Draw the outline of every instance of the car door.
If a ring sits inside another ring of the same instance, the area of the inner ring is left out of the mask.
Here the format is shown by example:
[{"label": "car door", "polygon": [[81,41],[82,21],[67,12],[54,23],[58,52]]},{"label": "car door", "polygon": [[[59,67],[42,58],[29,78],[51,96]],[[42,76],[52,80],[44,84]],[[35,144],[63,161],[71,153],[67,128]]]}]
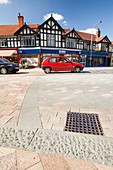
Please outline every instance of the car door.
[{"label": "car door", "polygon": [[48,66],[51,67],[52,71],[58,71],[58,68],[57,57],[53,57],[51,58],[50,58],[48,62]]},{"label": "car door", "polygon": [[58,64],[58,70],[61,71],[69,71],[73,70],[73,66],[71,62],[72,61],[67,60],[66,58],[62,58],[60,63],[59,61]]},{"label": "car door", "polygon": [[4,59],[0,58],[0,66],[1,68],[4,64],[3,65],[3,60]]}]

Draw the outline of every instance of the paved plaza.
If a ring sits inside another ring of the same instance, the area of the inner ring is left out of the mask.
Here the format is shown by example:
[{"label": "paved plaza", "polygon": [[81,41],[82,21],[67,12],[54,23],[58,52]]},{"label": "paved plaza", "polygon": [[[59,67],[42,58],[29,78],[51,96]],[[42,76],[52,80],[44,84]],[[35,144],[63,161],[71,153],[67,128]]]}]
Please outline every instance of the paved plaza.
[{"label": "paved plaza", "polygon": [[[86,170],[113,170],[113,68],[105,68],[85,68],[80,74],[65,72],[46,74],[40,69],[31,69],[21,70],[16,74],[0,75],[0,127],[0,166],[1,170],[17,170],[53,170],[57,169],[68,170]],[[87,135],[63,131],[66,123],[66,115],[69,111],[81,113],[98,113],[102,127],[104,132],[104,136]]]}]

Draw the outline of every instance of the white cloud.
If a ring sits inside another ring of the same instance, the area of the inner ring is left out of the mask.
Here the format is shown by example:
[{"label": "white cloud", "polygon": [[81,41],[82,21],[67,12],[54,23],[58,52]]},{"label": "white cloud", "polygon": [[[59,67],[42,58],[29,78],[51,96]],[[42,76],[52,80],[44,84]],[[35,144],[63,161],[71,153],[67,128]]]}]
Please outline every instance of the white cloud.
[{"label": "white cloud", "polygon": [[63,21],[63,23],[66,27],[67,25],[67,21]]},{"label": "white cloud", "polygon": [[51,17],[51,14],[55,20],[60,21],[64,19],[64,18],[61,14],[53,13],[52,14],[50,13],[45,15],[44,16],[44,20],[46,20]]},{"label": "white cloud", "polygon": [[62,21],[63,25],[66,26],[67,26],[67,21],[63,19],[65,18],[60,14],[56,13],[49,13],[45,15],[44,15],[43,19],[46,20],[52,16],[50,15],[52,15],[54,19],[58,21]]},{"label": "white cloud", "polygon": [[80,32],[84,32],[93,34],[97,35],[96,34],[97,29],[95,28],[89,28],[85,30],[80,30]]},{"label": "white cloud", "polygon": [[0,4],[6,4],[10,3],[10,0],[0,0]]}]

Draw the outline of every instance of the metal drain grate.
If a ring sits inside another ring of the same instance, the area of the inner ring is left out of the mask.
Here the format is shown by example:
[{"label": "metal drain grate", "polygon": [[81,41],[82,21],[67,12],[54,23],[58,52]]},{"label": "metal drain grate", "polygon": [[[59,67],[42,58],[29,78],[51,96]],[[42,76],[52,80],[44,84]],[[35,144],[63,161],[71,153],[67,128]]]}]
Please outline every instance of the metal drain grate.
[{"label": "metal drain grate", "polygon": [[76,132],[81,133],[91,134],[98,135],[103,135],[103,131],[102,127],[100,123],[98,114],[94,114],[80,113],[72,112],[68,112],[67,114],[67,118],[65,127],[64,131]]}]

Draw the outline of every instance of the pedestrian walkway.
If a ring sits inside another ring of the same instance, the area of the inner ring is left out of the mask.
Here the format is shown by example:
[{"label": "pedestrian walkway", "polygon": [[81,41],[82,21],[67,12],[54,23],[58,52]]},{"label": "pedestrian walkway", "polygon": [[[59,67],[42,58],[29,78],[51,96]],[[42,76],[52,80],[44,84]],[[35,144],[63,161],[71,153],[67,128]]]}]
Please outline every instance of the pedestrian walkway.
[{"label": "pedestrian walkway", "polygon": [[31,130],[33,128],[42,128],[42,126],[40,116],[38,102],[38,90],[39,82],[39,78],[36,78],[33,82],[32,84],[27,91],[26,95],[25,96],[23,104],[21,109],[20,114],[18,125],[21,128],[27,127],[29,128],[30,126]]},{"label": "pedestrian walkway", "polygon": [[[3,82],[0,86],[5,88],[0,93],[3,97],[0,103],[3,106],[0,112],[1,116],[0,118],[1,124],[6,126],[0,126],[0,130],[1,134],[0,141],[1,146],[15,149],[9,149],[1,148],[0,163],[3,170],[7,169],[24,169],[33,170],[37,169],[50,170],[58,169],[67,170],[65,169],[74,170],[78,169],[103,170],[113,170],[113,150],[112,125],[113,121],[112,108],[112,75],[110,72],[113,68],[106,70],[107,74],[105,74],[103,69],[99,70],[94,69],[94,72],[90,69],[86,70],[86,72],[78,74],[66,73],[55,73],[48,75],[43,74],[42,70],[22,70],[17,76],[13,75],[7,75],[7,79],[9,80],[9,85],[7,89],[7,81],[5,77],[1,76]],[[69,110],[81,112],[98,112],[101,119],[101,122],[105,133],[104,137],[99,137],[88,135],[83,135],[67,132],[63,132],[66,118],[66,114]],[[18,116],[14,114],[16,106],[19,101],[14,102],[19,96],[20,100],[20,107],[18,107]],[[6,101],[8,101],[6,109],[5,108]],[[10,104],[11,102],[11,109],[8,108]],[[27,160],[25,155],[29,155]],[[9,156],[11,161],[7,161]],[[99,102],[104,104],[100,106]],[[98,95],[100,100],[97,101]],[[7,100],[8,96],[11,100]],[[86,104],[90,102],[90,106]],[[6,168],[2,167],[6,164]],[[103,87],[103,82],[106,86]],[[22,150],[15,150],[17,148]],[[6,94],[7,90],[9,95]],[[98,74],[100,70],[101,74]],[[87,101],[85,99],[87,95]],[[91,103],[92,99],[94,103]]]},{"label": "pedestrian walkway", "polygon": [[75,159],[67,157],[57,156],[49,154],[39,153],[35,152],[31,152],[22,150],[17,150],[5,148],[0,148],[0,170],[113,170],[113,168],[109,166],[106,166],[101,164],[97,164],[90,161],[81,160],[79,159]]}]

